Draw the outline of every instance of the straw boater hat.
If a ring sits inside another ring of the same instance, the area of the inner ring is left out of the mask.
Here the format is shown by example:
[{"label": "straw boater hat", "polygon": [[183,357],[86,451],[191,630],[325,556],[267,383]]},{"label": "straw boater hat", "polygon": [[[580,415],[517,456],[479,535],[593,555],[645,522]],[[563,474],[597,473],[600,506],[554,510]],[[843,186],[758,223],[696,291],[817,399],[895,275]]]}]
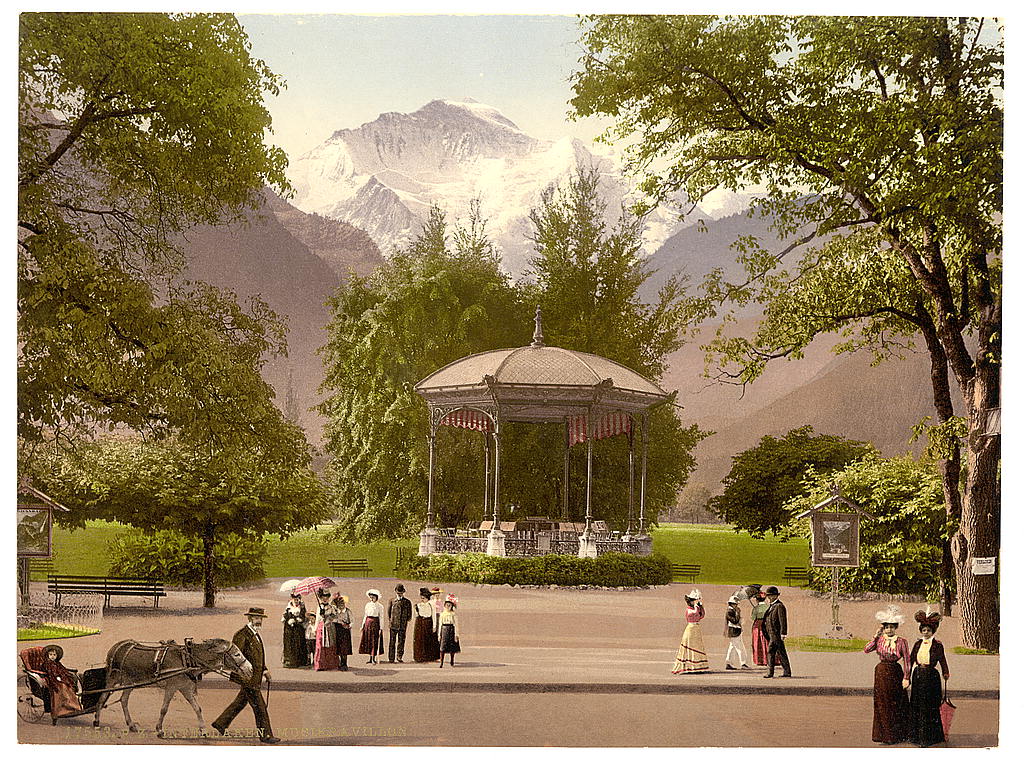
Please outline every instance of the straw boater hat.
[{"label": "straw boater hat", "polygon": [[380,595],[381,595],[379,591],[375,589],[371,589],[366,592],[367,597],[370,597],[375,596],[380,599]]},{"label": "straw boater hat", "polygon": [[894,624],[898,625],[902,623],[904,618],[900,611],[899,607],[894,605],[889,605],[887,609],[877,612],[875,616],[878,621],[883,624]]},{"label": "straw boater hat", "polygon": [[250,617],[254,617],[267,618],[267,614],[265,613],[264,609],[257,607],[251,607],[248,611],[244,613],[244,616]]},{"label": "straw boater hat", "polygon": [[702,596],[699,590],[695,588],[686,597],[695,600],[701,600]]}]

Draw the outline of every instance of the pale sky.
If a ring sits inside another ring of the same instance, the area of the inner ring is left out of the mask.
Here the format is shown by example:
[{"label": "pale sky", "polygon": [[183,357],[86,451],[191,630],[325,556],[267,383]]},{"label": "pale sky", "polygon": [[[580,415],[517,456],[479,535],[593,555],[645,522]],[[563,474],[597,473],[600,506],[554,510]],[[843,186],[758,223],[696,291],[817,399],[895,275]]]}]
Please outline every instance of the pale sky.
[{"label": "pale sky", "polygon": [[274,142],[293,158],[325,141],[336,129],[353,128],[377,118],[384,111],[411,113],[434,99],[475,100],[495,108],[528,134],[549,141],[568,135],[589,141],[599,133],[604,123],[594,120],[571,123],[565,118],[572,93],[568,79],[580,55],[578,20],[569,15],[501,16],[432,15],[402,16],[239,14],[239,19],[252,41],[252,55],[262,59],[289,84],[280,96],[266,98],[274,122]]}]

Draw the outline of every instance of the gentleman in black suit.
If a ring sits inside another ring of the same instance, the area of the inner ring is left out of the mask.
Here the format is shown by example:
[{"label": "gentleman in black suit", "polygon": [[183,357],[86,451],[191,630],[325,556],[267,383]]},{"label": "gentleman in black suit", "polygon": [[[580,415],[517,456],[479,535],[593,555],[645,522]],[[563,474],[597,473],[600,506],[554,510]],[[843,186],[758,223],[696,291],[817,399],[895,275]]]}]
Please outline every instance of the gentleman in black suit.
[{"label": "gentleman in black suit", "polygon": [[398,584],[395,589],[396,597],[390,601],[388,607],[389,631],[389,662],[395,663],[397,654],[397,662],[402,664],[403,658],[407,626],[412,617],[412,603],[404,596],[405,592],[404,585]]},{"label": "gentleman in black suit", "polygon": [[777,655],[783,669],[781,677],[791,677],[791,668],[784,641],[788,631],[786,607],[781,601],[778,587],[771,586],[764,591],[769,605],[763,619],[762,630],[768,638],[768,673],[763,677],[773,678]]},{"label": "gentleman in black suit", "polygon": [[248,678],[244,678],[238,673],[231,674],[231,680],[240,685],[240,690],[235,698],[212,724],[213,728],[223,735],[228,726],[247,704],[252,708],[260,741],[269,744],[279,743],[280,739],[273,736],[268,710],[260,689],[264,676],[269,683],[271,676],[265,665],[266,658],[264,644],[259,632],[263,620],[267,616],[262,608],[251,608],[244,614],[248,619],[247,625],[235,633],[232,640],[252,666],[252,675]]}]

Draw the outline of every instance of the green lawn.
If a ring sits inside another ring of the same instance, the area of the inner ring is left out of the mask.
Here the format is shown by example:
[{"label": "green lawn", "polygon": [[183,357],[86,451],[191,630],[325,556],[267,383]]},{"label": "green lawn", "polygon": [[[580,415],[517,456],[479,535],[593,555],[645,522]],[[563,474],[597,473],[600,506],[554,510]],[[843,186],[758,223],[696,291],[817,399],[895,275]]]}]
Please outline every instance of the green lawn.
[{"label": "green lawn", "polygon": [[35,627],[17,629],[17,641],[48,640],[85,636],[99,633],[98,629],[85,630],[61,625],[42,625]]},{"label": "green lawn", "polygon": [[[663,554],[675,563],[696,563],[703,567],[697,581],[704,583],[738,585],[752,583],[785,585],[784,568],[788,566],[807,566],[808,546],[806,540],[798,539],[783,543],[772,537],[761,540],[737,533],[727,526],[679,524],[663,524],[653,530],[654,552]],[[363,545],[351,545],[326,542],[327,527],[320,527],[319,531],[307,530],[294,534],[283,541],[273,537],[268,538],[268,553],[264,568],[269,578],[287,578],[320,575],[328,576],[327,558],[367,558],[374,577],[390,577],[393,573],[396,546],[418,548],[418,541],[413,539]],[[107,544],[127,527],[117,524],[93,520],[82,530],[53,529],[56,572],[67,574],[106,575],[108,566]]]},{"label": "green lawn", "polygon": [[687,524],[660,524],[652,533],[654,552],[665,555],[673,563],[701,565],[701,572],[697,580],[702,583],[743,585],[751,583],[785,585],[784,569],[789,566],[809,566],[809,545],[805,539],[792,539],[784,543],[770,536],[760,541],[746,534],[736,533],[729,525]]}]

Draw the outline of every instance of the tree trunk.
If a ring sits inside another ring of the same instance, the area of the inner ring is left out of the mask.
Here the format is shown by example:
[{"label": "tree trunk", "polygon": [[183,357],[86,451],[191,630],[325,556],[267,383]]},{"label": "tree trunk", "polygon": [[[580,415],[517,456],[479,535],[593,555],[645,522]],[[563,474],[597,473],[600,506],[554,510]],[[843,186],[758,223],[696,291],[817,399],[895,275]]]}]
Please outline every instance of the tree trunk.
[{"label": "tree trunk", "polygon": [[952,549],[957,578],[958,595],[965,645],[995,651],[999,648],[999,613],[998,574],[978,575],[972,573],[972,559],[998,556],[1000,543],[1000,481],[999,477],[1000,437],[985,435],[987,410],[999,404],[999,366],[981,366],[967,393],[968,450],[966,454],[965,485],[960,529],[953,538]]},{"label": "tree trunk", "polygon": [[[938,461],[942,482],[948,531],[956,531],[957,524],[962,520],[962,500],[959,486],[961,474],[961,453],[958,446],[954,446],[953,457]],[[940,613],[948,618],[952,613],[951,585],[955,582],[954,563],[950,538],[942,536],[942,553],[939,572],[939,595]]]},{"label": "tree trunk", "polygon": [[207,525],[204,530],[202,538],[203,544],[203,569],[204,591],[204,608],[214,608],[215,604],[214,561],[214,533],[215,527],[212,525]]}]

